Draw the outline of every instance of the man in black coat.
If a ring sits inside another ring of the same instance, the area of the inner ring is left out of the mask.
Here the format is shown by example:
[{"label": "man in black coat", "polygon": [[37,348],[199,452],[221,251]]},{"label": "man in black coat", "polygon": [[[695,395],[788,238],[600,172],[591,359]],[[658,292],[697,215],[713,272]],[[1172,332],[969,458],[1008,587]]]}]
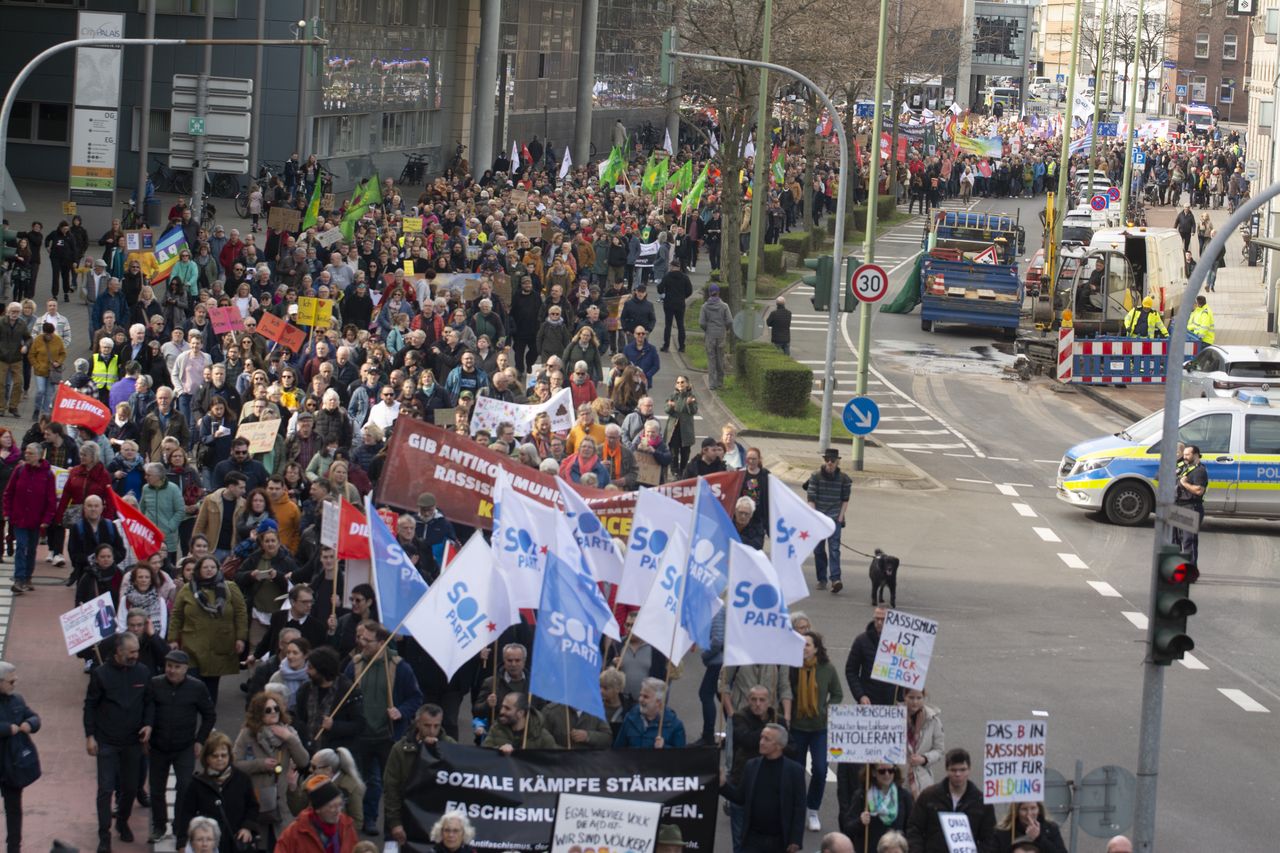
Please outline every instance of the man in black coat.
[{"label": "man in black coat", "polygon": [[289,607],[272,613],[267,630],[253,650],[249,663],[266,658],[278,647],[280,632],[286,628],[295,628],[313,649],[325,644],[327,628],[324,620],[311,614],[315,604],[315,591],[309,583],[297,583],[288,591]]},{"label": "man in black coat", "polygon": [[189,657],[185,652],[175,649],[166,654],[163,674],[151,678],[150,688],[155,720],[149,750],[149,772],[151,791],[156,793],[151,802],[152,815],[149,843],[154,843],[165,835],[168,818],[165,793],[170,766],[176,778],[176,803],[183,800],[194,773],[196,748],[206,740],[213,729],[216,719],[215,707],[203,682],[188,675]]},{"label": "man in black coat", "polygon": [[965,749],[951,749],[945,759],[947,778],[924,789],[915,802],[906,829],[910,853],[947,853],[949,847],[938,816],[940,812],[962,812],[968,817],[971,832],[978,850],[990,850],[994,841],[996,821],[994,807],[984,804],[981,790],[968,779],[971,762],[969,754]]},{"label": "man in black coat", "polygon": [[74,586],[84,572],[90,570],[97,548],[103,544],[112,544],[116,563],[123,561],[126,552],[125,545],[118,528],[110,521],[103,518],[104,504],[102,497],[90,494],[83,502],[81,519],[66,530],[70,565],[70,575],[63,585]]},{"label": "man in black coat", "polygon": [[779,295],[776,299],[776,308],[766,319],[766,324],[770,330],[770,342],[786,355],[790,355],[791,329],[791,322],[792,314],[786,306],[785,296]]},{"label": "man in black coat", "polygon": [[846,679],[855,700],[864,705],[891,705],[895,703],[896,687],[892,684],[874,680],[871,676],[877,649],[887,612],[886,608],[879,606],[875,609],[873,621],[868,624],[866,630],[856,638],[847,658],[845,669]]},{"label": "man in black coat", "polygon": [[721,794],[731,802],[743,807],[742,850],[746,853],[798,853],[803,843],[805,816],[806,816],[804,767],[783,755],[789,738],[785,727],[771,722],[760,733],[760,755],[746,763],[740,784],[721,784]]},{"label": "man in black coat", "polygon": [[294,726],[308,751],[312,753],[323,748],[353,747],[364,728],[362,692],[357,688],[352,691],[335,716],[334,710],[352,685],[351,680],[341,675],[341,661],[337,652],[327,645],[312,650],[307,659],[308,682],[302,685],[297,692]]},{"label": "man in black coat", "polygon": [[111,662],[92,671],[83,709],[83,723],[88,754],[96,758],[97,776],[98,853],[110,853],[111,847],[112,795],[117,793],[117,830],[122,841],[132,844],[134,837],[128,825],[139,782],[143,745],[149,741],[152,730],[154,710],[148,686],[150,674],[138,661],[139,643],[134,635],[126,632],[117,639]]},{"label": "man in black coat", "polygon": [[1191,205],[1187,204],[1175,219],[1174,226],[1182,237],[1184,253],[1188,251],[1191,237],[1195,232],[1197,226],[1194,214],[1191,209]]},{"label": "man in black coat", "polygon": [[658,292],[661,297],[664,311],[664,342],[660,350],[666,353],[669,349],[673,322],[677,329],[678,350],[684,353],[686,340],[685,327],[685,303],[692,295],[692,284],[685,270],[685,262],[683,258],[677,258],[675,267],[668,272],[658,284]]}]

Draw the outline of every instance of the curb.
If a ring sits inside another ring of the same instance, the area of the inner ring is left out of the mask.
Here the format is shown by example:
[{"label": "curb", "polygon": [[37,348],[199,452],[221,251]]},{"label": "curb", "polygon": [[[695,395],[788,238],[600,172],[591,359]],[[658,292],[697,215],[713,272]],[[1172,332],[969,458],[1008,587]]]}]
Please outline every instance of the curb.
[{"label": "curb", "polygon": [[1148,416],[1151,412],[1144,412],[1118,401],[1087,384],[1082,383],[1075,386],[1076,390],[1080,393],[1096,402],[1100,405],[1116,413],[1136,421],[1140,420]]}]

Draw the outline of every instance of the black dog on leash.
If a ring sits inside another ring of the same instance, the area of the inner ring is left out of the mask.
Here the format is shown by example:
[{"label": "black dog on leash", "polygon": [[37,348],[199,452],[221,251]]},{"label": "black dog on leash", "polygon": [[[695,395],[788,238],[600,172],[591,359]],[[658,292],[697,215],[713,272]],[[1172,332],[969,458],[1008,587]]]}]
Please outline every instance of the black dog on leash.
[{"label": "black dog on leash", "polygon": [[869,573],[872,586],[872,603],[876,605],[883,603],[883,590],[888,589],[891,607],[896,607],[896,595],[897,573],[900,562],[898,558],[886,554],[880,549],[875,549],[873,558],[870,565]]}]

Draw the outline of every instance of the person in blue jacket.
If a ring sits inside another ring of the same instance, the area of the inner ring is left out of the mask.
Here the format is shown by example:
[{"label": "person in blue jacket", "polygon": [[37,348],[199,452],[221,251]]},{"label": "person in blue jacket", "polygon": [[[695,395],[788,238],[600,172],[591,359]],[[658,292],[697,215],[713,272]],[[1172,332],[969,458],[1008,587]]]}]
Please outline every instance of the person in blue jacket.
[{"label": "person in blue jacket", "polygon": [[[665,705],[666,685],[662,679],[648,678],[643,681],[637,703],[625,716],[614,744],[614,748],[681,748],[686,746],[686,735],[684,726],[675,713]],[[661,720],[661,737],[658,729]]]}]

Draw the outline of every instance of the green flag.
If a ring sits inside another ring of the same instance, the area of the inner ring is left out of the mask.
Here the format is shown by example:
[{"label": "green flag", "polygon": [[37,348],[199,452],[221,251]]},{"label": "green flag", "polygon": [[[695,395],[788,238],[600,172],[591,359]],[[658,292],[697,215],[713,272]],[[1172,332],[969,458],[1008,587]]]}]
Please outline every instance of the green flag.
[{"label": "green flag", "polygon": [[376,173],[362,184],[357,185],[347,209],[340,222],[340,229],[345,240],[350,241],[354,239],[354,226],[366,214],[370,207],[381,204],[382,200],[380,177]]},{"label": "green flag", "polygon": [[620,150],[615,146],[611,151],[608,159],[599,165],[599,176],[601,186],[612,186],[616,184],[619,178],[625,170],[625,164]]},{"label": "green flag", "polygon": [[674,192],[679,193],[687,193],[693,185],[692,160],[685,162],[671,177],[669,182]]},{"label": "green flag", "polygon": [[651,154],[646,164],[641,181],[641,187],[643,191],[652,194],[656,193],[657,165],[655,156]]},{"label": "green flag", "polygon": [[658,173],[656,177],[656,189],[661,190],[667,185],[670,179],[669,165],[670,161],[670,157],[660,157],[658,161]]},{"label": "green flag", "polygon": [[779,148],[779,152],[772,165],[772,172],[775,183],[781,187],[785,178],[785,151]]},{"label": "green flag", "polygon": [[308,229],[316,225],[318,221],[322,190],[322,182],[318,173],[317,178],[311,198],[305,212],[301,226],[302,230]]},{"label": "green flag", "polygon": [[697,180],[687,194],[683,197],[681,208],[682,213],[688,213],[696,211],[706,187],[708,175],[708,168],[709,164],[705,164]]}]

